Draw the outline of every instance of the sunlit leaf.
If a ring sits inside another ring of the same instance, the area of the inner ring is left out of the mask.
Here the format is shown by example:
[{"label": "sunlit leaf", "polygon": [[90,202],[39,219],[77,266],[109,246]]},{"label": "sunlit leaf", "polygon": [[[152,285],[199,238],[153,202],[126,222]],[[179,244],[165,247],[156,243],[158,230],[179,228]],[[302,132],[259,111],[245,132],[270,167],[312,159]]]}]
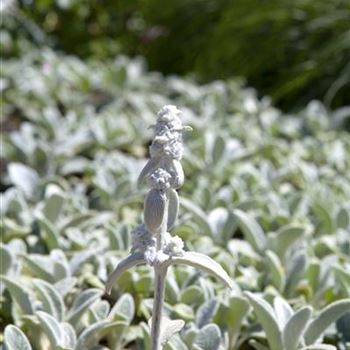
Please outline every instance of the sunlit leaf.
[{"label": "sunlit leaf", "polygon": [[248,296],[249,300],[253,307],[258,319],[262,326],[266,334],[267,339],[270,346],[272,350],[279,350],[283,348],[283,344],[282,337],[276,318],[275,314],[272,308],[265,300],[254,295],[252,293],[246,292],[247,297]]},{"label": "sunlit leaf", "polygon": [[343,299],[345,300],[340,300],[332,303],[324,308],[319,314],[308,326],[304,335],[306,344],[309,345],[313,344],[323,333],[330,325],[346,313],[350,311],[350,299]]},{"label": "sunlit leaf", "polygon": [[7,350],[31,350],[32,348],[26,336],[25,335],[20,329],[13,325],[9,325],[5,328],[4,335],[4,343],[5,345]]}]

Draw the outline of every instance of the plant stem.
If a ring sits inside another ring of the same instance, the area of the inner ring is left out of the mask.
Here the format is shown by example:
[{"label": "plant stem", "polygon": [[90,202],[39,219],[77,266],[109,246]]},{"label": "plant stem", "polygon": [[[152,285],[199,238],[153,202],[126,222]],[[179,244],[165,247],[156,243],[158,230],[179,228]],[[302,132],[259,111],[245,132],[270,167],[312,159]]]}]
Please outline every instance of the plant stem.
[{"label": "plant stem", "polygon": [[153,310],[152,317],[152,327],[151,331],[152,345],[152,350],[161,350],[162,347],[160,341],[161,326],[162,316],[162,312],[164,300],[165,284],[166,279],[167,267],[157,266],[155,269],[155,290]]},{"label": "plant stem", "polygon": [[[152,338],[152,350],[161,350],[162,348],[160,336],[161,334],[162,319],[162,315],[164,300],[165,286],[167,270],[167,267],[160,263],[156,263],[154,266],[155,278],[155,290],[153,306],[152,317],[151,340]],[[157,251],[163,250],[164,236],[167,231],[168,205],[168,200],[166,200],[165,208],[161,231],[157,236]]]}]

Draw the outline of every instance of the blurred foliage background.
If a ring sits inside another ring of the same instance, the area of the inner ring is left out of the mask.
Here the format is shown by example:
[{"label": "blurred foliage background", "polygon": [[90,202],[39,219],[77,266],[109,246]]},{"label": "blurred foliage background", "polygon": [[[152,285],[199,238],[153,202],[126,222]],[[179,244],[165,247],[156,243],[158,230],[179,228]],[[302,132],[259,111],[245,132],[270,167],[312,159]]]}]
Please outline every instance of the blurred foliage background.
[{"label": "blurred foliage background", "polygon": [[[26,0],[19,2],[13,18],[3,18],[5,22],[12,22],[13,29],[24,32],[35,45],[48,44],[67,53],[76,54],[83,58],[92,56],[104,59],[122,53],[132,56],[143,55],[151,69],[168,74],[191,74],[201,82],[240,76],[249,85],[258,89],[260,95],[270,95],[279,107],[287,111],[297,109],[311,99],[319,99],[332,109],[348,104],[350,97],[350,1],[343,0],[169,0],[165,2],[160,0],[93,0],[89,1],[75,0]],[[7,44],[3,54],[15,53]]]},{"label": "blurred foliage background", "polygon": [[[164,350],[225,350],[282,349],[282,336],[285,349],[350,350],[350,170],[350,115],[349,96],[350,0],[235,0],[134,0],[24,0],[1,0],[0,5],[1,25],[0,130],[0,350],[98,350],[149,350],[150,331],[147,322],[151,316],[154,276],[149,266],[141,266],[126,273],[107,296],[104,292],[105,282],[119,261],[128,254],[133,238],[132,229],[142,222],[142,209],[146,190],[137,186],[137,177],[147,160],[155,113],[162,105],[175,104],[182,109],[184,123],[193,127],[193,132],[185,137],[184,169],[186,181],[180,192],[180,214],[172,233],[184,240],[185,248],[208,255],[222,265],[234,282],[232,293],[214,280],[187,267],[176,267],[170,271],[167,279],[165,315],[186,321],[186,328],[170,340]],[[289,337],[289,325],[301,311],[307,312],[298,336]],[[319,337],[323,344],[315,345]]]}]

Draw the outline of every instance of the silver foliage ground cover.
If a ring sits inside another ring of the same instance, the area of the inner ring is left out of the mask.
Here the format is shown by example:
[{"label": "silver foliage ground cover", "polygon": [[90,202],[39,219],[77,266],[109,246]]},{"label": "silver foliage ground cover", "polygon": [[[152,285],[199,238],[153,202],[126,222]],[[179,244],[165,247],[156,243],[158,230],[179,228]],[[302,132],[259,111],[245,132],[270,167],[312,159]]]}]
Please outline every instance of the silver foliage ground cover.
[{"label": "silver foliage ground cover", "polygon": [[179,217],[172,231],[184,240],[185,248],[208,255],[222,265],[232,279],[233,291],[229,291],[214,279],[189,267],[171,267],[167,278],[165,312],[170,319],[183,319],[186,324],[180,333],[170,339],[165,348],[178,350],[269,349],[350,349],[350,136],[342,127],[348,112],[346,108],[330,113],[319,102],[311,101],[298,115],[283,115],[271,105],[268,98],[257,99],[254,90],[243,88],[235,81],[217,82],[199,86],[188,80],[146,72],[141,61],[121,57],[112,62],[83,62],[74,57],[61,55],[48,50],[32,51],[20,59],[4,62],[1,79],[3,128],[8,130],[1,139],[3,163],[1,205],[1,322],[5,349],[149,349],[150,328],[146,322],[151,313],[154,281],[151,269],[144,265],[123,274],[109,296],[104,293],[104,284],[117,263],[126,256],[131,245],[131,230],[142,222],[142,204],[146,192],[137,188],[137,178],[147,160],[152,131],[148,129],[161,105],[176,104],[183,112],[183,121],[195,130],[187,137],[183,163],[186,181],[180,191]]}]

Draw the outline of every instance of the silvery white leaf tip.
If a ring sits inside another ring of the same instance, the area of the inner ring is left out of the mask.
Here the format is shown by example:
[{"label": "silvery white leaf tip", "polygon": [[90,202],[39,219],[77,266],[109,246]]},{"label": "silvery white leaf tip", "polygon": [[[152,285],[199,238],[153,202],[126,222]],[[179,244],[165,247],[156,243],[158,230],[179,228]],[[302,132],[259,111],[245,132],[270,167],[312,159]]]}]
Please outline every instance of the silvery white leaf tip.
[{"label": "silvery white leaf tip", "polygon": [[105,288],[106,293],[110,293],[114,284],[119,277],[125,272],[133,267],[146,263],[143,252],[139,252],[137,251],[135,252],[130,254],[126,257],[120,261],[114,270],[109,276],[106,283]]}]

